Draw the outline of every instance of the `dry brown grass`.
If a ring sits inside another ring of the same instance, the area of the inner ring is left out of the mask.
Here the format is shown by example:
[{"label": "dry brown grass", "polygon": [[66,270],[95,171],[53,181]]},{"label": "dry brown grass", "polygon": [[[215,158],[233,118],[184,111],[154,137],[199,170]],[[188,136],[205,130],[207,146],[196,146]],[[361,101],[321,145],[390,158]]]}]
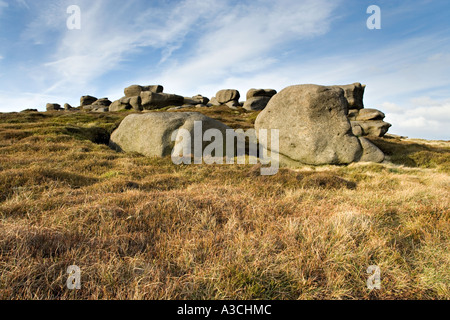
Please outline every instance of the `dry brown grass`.
[{"label": "dry brown grass", "polygon": [[[392,139],[376,139],[376,143],[389,154],[391,162],[383,164],[354,164],[347,167],[327,166],[314,168],[309,166],[296,170],[283,169],[274,177],[260,177],[257,168],[250,166],[174,166],[169,159],[152,159],[133,154],[116,153],[101,143],[126,114],[109,115],[52,113],[0,114],[0,299],[423,299],[450,299],[450,271],[449,142],[433,144]],[[250,128],[254,114],[214,109],[200,110],[235,127]],[[82,290],[71,291],[66,288],[67,267],[74,264],[82,269]],[[368,291],[366,270],[371,264],[381,267],[382,290]]]}]

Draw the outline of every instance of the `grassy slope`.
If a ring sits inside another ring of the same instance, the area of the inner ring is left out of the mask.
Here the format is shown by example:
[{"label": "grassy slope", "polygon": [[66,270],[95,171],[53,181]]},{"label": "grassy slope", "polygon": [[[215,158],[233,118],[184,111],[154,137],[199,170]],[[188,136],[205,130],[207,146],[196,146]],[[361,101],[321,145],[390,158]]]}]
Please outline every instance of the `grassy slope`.
[{"label": "grassy slope", "polygon": [[[282,169],[277,176],[259,177],[257,168],[250,166],[174,166],[169,159],[152,159],[134,154],[119,154],[101,144],[126,114],[122,113],[111,115],[60,112],[52,114],[34,113],[0,114],[0,299],[38,298],[179,299],[349,299],[353,298],[376,299],[450,298],[450,228],[449,199],[450,143],[386,139],[373,140],[389,155],[390,162],[385,164],[353,164],[347,167],[330,166],[316,167],[306,166],[299,170]],[[250,128],[257,115],[219,109],[199,110],[210,116],[223,121],[235,128]],[[77,264],[82,270],[82,289],[76,292],[65,289],[67,266]],[[382,290],[370,292],[366,287],[368,265],[377,265],[381,268]]]}]

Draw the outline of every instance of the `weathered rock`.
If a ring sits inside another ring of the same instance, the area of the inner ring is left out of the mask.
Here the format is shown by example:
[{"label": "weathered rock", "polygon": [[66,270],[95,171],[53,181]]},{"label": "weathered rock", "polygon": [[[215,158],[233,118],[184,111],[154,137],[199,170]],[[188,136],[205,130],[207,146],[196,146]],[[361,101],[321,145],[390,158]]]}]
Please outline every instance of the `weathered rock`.
[{"label": "weathered rock", "polygon": [[352,127],[352,132],[354,136],[360,137],[364,136],[364,132],[361,126],[358,124],[352,121],[351,123]]},{"label": "weathered rock", "polygon": [[194,106],[199,103],[197,102],[199,101],[197,101],[193,99],[188,97],[184,97],[184,99],[183,103],[187,105],[191,105]]},{"label": "weathered rock", "polygon": [[96,101],[97,101],[97,98],[92,96],[86,95],[88,96],[82,96],[80,99],[80,106],[82,107],[86,106],[91,105]]},{"label": "weathered rock", "polygon": [[338,86],[334,86],[334,87],[338,87],[343,89],[344,91],[345,97],[348,103],[349,110],[350,109],[363,109],[364,107],[363,101],[364,93],[366,87],[365,85],[361,85],[361,83],[354,83],[354,84]]},{"label": "weathered rock", "polygon": [[232,101],[236,101],[238,102],[240,98],[240,94],[238,90],[229,89],[218,91],[215,97],[220,104],[225,104],[228,102]]},{"label": "weathered rock", "polygon": [[92,112],[101,113],[109,112],[109,107],[99,107],[92,109]]},{"label": "weathered rock", "polygon": [[385,157],[384,153],[376,146],[371,142],[365,138],[361,137],[362,138],[359,138],[361,145],[363,149],[363,154],[360,160],[358,161],[363,162],[371,162],[380,163],[384,161]]},{"label": "weathered rock", "polygon": [[261,96],[253,97],[247,100],[244,104],[244,109],[251,111],[257,111],[265,109],[271,98],[272,97]]},{"label": "weathered rock", "polygon": [[205,108],[208,106],[203,104],[199,104],[194,107],[196,108]]},{"label": "weathered rock", "polygon": [[247,93],[247,100],[248,100],[255,97],[268,97],[270,98],[277,94],[277,91],[273,89],[250,89]]},{"label": "weathered rock", "polygon": [[183,107],[181,106],[177,106],[179,107],[173,107],[166,110],[168,111],[174,111],[183,109]]},{"label": "weathered rock", "polygon": [[382,112],[378,110],[374,109],[361,109],[356,117],[355,121],[361,121],[378,120],[382,120],[385,118],[385,114]]},{"label": "weathered rock", "polygon": [[200,95],[197,95],[193,97],[192,96],[192,100],[196,101],[196,104],[201,104],[206,105],[211,101],[208,98],[203,96],[199,94]]},{"label": "weathered rock", "polygon": [[215,97],[211,98],[211,99],[209,103],[211,106],[218,106],[222,104],[216,99],[218,98]]},{"label": "weathered rock", "polygon": [[99,99],[92,103],[92,105],[97,106],[103,106],[107,107],[111,105],[113,103],[107,98],[101,98],[103,99]]},{"label": "weathered rock", "polygon": [[46,106],[46,110],[49,111],[57,111],[62,110],[61,105],[54,103],[48,103]]},{"label": "weathered rock", "polygon": [[348,116],[349,120],[355,121],[357,116],[358,116],[359,112],[359,110],[357,109],[350,109],[348,112]]},{"label": "weathered rock", "polygon": [[70,104],[66,103],[64,105],[64,109],[67,110],[72,110],[73,108]]},{"label": "weathered rock", "polygon": [[137,111],[142,111],[142,101],[140,96],[134,96],[136,97],[131,97],[128,102],[131,107],[132,108]]},{"label": "weathered rock", "polygon": [[235,100],[232,100],[224,104],[227,106],[232,109],[236,110],[237,109],[241,106],[239,102]]},{"label": "weathered rock", "polygon": [[22,110],[21,113],[34,112],[39,112],[38,109],[24,109],[26,110]]},{"label": "weathered rock", "polygon": [[[266,108],[261,112],[256,121],[255,126],[258,133],[262,129],[279,129],[279,149],[275,151],[297,162],[314,165],[333,164],[347,164],[357,161],[361,158],[363,150],[359,141],[351,132],[351,126],[347,116],[347,103],[344,96],[344,91],[337,87],[327,87],[315,85],[299,85],[286,88],[272,98]],[[269,137],[267,147],[272,146],[271,141]]]},{"label": "weathered rock", "polygon": [[354,127],[357,125],[361,127],[363,131],[363,136],[383,137],[388,131],[389,129],[392,125],[386,122],[379,120],[377,121],[352,121],[352,126]]},{"label": "weathered rock", "polygon": [[150,91],[142,91],[141,94],[141,99],[142,99],[141,103],[144,110],[148,110],[159,109],[170,106],[180,106],[184,104],[184,97],[172,94],[159,93],[155,93]]},{"label": "weathered rock", "polygon": [[[209,129],[216,129],[220,130],[225,138],[226,131],[229,127],[218,121],[207,117],[199,113],[193,112],[174,113],[168,112],[152,112],[154,113],[135,114],[127,116],[116,130],[111,134],[110,146],[119,151],[134,152],[151,157],[161,157],[170,156],[175,145],[171,140],[173,132],[182,128],[188,130],[191,134],[192,139],[191,152],[193,155],[195,146],[194,131],[194,121],[202,121],[202,133]],[[212,142],[202,142],[202,150]],[[177,138],[178,143],[186,143],[186,141]]]},{"label": "weathered rock", "polygon": [[159,85],[143,86],[137,85],[133,85],[124,89],[125,96],[128,97],[140,96],[141,92],[146,92],[162,93],[164,89],[163,86]]},{"label": "weathered rock", "polygon": [[82,107],[82,110],[89,111],[91,111],[99,107],[98,105],[86,105]]},{"label": "weathered rock", "polygon": [[121,99],[114,101],[109,107],[109,111],[112,112],[117,112],[125,110],[129,110],[133,108],[132,107],[129,102],[130,100],[130,98],[125,99],[121,98]]}]

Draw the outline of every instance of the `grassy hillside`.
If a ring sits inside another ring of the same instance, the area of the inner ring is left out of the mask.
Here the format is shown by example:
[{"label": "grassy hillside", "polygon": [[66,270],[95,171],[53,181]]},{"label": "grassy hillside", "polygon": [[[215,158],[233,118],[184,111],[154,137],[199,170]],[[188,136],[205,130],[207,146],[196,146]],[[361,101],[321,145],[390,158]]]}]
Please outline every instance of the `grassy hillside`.
[{"label": "grassy hillside", "polygon": [[[109,135],[127,114],[56,113],[0,113],[0,299],[309,299],[450,299],[450,196],[450,142],[434,142],[393,138],[372,139],[389,156],[386,164],[353,164],[349,166],[305,166],[298,170],[282,169],[276,176],[261,177],[256,166],[174,166],[170,159],[153,159],[134,154],[117,153],[106,146]],[[235,128],[251,128],[257,114],[214,108],[195,110],[222,121]],[[82,269],[82,290],[71,291],[66,288],[67,266],[76,264]],[[371,264],[381,267],[382,290],[368,291],[366,270]]]}]

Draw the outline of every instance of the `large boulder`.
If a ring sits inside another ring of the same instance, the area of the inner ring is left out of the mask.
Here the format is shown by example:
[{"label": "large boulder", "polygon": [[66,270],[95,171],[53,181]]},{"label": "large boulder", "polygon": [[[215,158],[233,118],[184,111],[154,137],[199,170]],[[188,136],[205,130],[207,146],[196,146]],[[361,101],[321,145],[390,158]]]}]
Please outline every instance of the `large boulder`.
[{"label": "large boulder", "polygon": [[250,89],[247,93],[247,100],[248,100],[255,97],[268,97],[270,98],[277,94],[277,91],[273,89]]},{"label": "large boulder", "polygon": [[[171,138],[173,133],[179,129],[185,129],[189,131],[193,140],[191,146],[191,152],[194,153],[195,144],[194,133],[194,121],[202,121],[202,134],[209,129],[219,129],[225,138],[226,131],[229,127],[218,121],[207,117],[199,113],[193,112],[180,113],[164,112],[150,112],[142,114],[135,114],[127,116],[113,133],[110,140],[110,146],[119,151],[134,152],[151,157],[161,157],[170,156],[175,145]],[[212,142],[203,142],[201,138],[202,150]],[[182,139],[177,139],[178,143],[187,143]]]},{"label": "large boulder", "polygon": [[249,111],[259,111],[265,109],[271,98],[272,97],[262,96],[256,96],[258,97],[253,97],[244,102],[243,108]]},{"label": "large boulder", "polygon": [[156,93],[149,91],[143,91],[140,96],[142,101],[141,102],[143,110],[151,110],[164,108],[170,106],[180,106],[184,104],[184,97],[178,95],[161,93]]},{"label": "large boulder", "polygon": [[228,102],[233,101],[237,101],[239,104],[240,94],[238,90],[230,89],[226,89],[218,92],[217,93],[215,97],[220,104],[225,104]]},{"label": "large boulder", "polygon": [[362,162],[371,162],[380,163],[384,161],[385,157],[384,153],[376,146],[371,142],[365,138],[361,137],[362,138],[359,138],[361,145],[363,149],[363,154],[359,161]]},{"label": "large boulder", "polygon": [[141,97],[140,96],[136,96],[134,97],[122,97],[122,98],[118,100],[113,102],[109,107],[109,111],[114,112],[116,112],[126,110],[130,110],[132,109],[136,111],[142,111],[141,101]]},{"label": "large boulder", "polygon": [[88,96],[82,96],[80,99],[80,106],[82,107],[86,106],[91,105],[96,101],[99,100],[95,97],[91,96],[87,95]]},{"label": "large boulder", "polygon": [[64,105],[64,109],[67,111],[69,111],[73,109],[73,108],[70,104],[66,103]]},{"label": "large boulder", "polygon": [[164,90],[163,86],[159,85],[143,86],[137,85],[133,85],[124,89],[125,96],[127,97],[131,97],[140,96],[141,92],[145,92],[145,91],[157,93],[162,93]]},{"label": "large boulder", "polygon": [[113,103],[107,98],[101,98],[103,99],[99,99],[92,103],[93,107],[94,106],[108,107]]},{"label": "large boulder", "polygon": [[192,96],[192,100],[196,102],[196,104],[200,104],[207,105],[210,101],[210,99],[199,94],[197,95],[193,97]]},{"label": "large boulder", "polygon": [[62,110],[61,105],[60,105],[56,103],[48,103],[46,106],[46,110],[50,112],[51,111],[57,111]]},{"label": "large boulder", "polygon": [[364,108],[363,99],[366,86],[365,85],[361,85],[361,83],[354,83],[354,84],[338,86],[333,86],[336,87],[341,88],[344,90],[344,94],[346,99],[348,103],[349,109],[362,109]]},{"label": "large boulder", "polygon": [[[336,87],[329,87],[314,85],[299,85],[286,88],[272,98],[266,108],[261,112],[256,121],[255,126],[258,134],[260,129],[279,129],[279,150],[273,150],[282,156],[300,163],[315,165],[336,164],[348,164],[360,160],[363,155],[363,148],[358,138],[352,134],[351,125],[347,117],[347,102],[345,98],[343,89]],[[269,137],[267,148],[272,145]]]}]

